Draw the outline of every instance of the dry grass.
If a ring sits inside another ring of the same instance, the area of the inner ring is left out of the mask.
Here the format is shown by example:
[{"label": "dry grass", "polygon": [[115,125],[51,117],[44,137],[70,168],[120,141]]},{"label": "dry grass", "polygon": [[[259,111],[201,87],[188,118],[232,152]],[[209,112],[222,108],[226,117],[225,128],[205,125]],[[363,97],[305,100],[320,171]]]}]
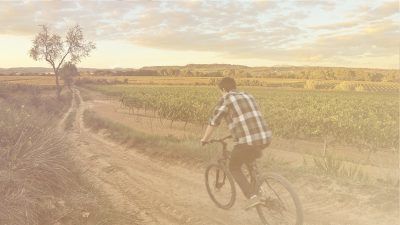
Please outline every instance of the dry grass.
[{"label": "dry grass", "polygon": [[323,174],[340,178],[347,178],[356,181],[367,183],[371,180],[367,173],[362,170],[359,164],[350,164],[343,161],[332,155],[328,154],[327,156],[321,158],[313,157],[315,167],[317,171]]},{"label": "dry grass", "polygon": [[69,145],[60,134],[49,128],[55,119],[67,105],[68,96],[64,96],[63,100],[57,102],[45,95],[43,90],[34,87],[8,86],[0,88],[3,92],[0,101],[0,197],[0,224],[20,225],[25,224],[46,224],[51,221],[54,214],[47,213],[51,208],[51,202],[65,194],[72,186],[76,185],[73,178],[72,165],[66,154]]},{"label": "dry grass", "polygon": [[39,222],[45,220],[51,220],[45,214],[48,208],[45,203],[53,200],[54,196],[60,196],[73,186],[76,185],[72,177],[71,165],[66,159],[66,153],[68,146],[62,136],[49,129],[45,130],[30,126],[22,128],[20,135],[15,144],[2,149],[0,153],[1,160],[0,169],[2,176],[0,187],[1,191],[0,198],[4,200],[0,202],[0,221],[4,224],[40,224]]},{"label": "dry grass", "polygon": [[73,160],[69,154],[69,150],[72,145],[64,135],[51,128],[68,107],[71,100],[70,94],[66,92],[61,100],[55,100],[53,91],[48,92],[40,88],[29,86],[16,86],[0,86],[0,218],[0,224],[15,225],[28,225],[57,224],[61,225],[94,224],[135,224],[136,219],[131,216],[127,217],[123,212],[115,211],[105,196],[97,192],[95,188],[81,177],[81,173],[75,165]]},{"label": "dry grass", "polygon": [[187,161],[193,164],[205,162],[209,156],[207,153],[206,149],[212,152],[219,152],[220,145],[211,145],[206,148],[202,147],[197,139],[187,138],[184,141],[172,136],[160,136],[156,134],[147,134],[130,128],[124,125],[99,116],[94,111],[85,111],[83,119],[84,118],[85,125],[95,132],[104,131],[106,136],[113,140],[126,145],[129,147],[133,147],[146,153],[154,156],[165,157],[171,160]]}]

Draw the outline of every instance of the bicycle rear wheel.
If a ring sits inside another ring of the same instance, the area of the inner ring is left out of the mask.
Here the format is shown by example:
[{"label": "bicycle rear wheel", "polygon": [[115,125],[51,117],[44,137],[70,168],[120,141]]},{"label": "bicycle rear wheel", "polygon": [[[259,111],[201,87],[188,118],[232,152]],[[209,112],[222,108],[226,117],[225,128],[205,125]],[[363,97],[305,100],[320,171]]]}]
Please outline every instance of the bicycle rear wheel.
[{"label": "bicycle rear wheel", "polygon": [[208,193],[211,199],[218,207],[223,209],[227,209],[231,208],[234,204],[236,196],[236,192],[235,185],[234,181],[231,175],[223,166],[216,164],[211,164],[206,168],[205,177],[205,182]]},{"label": "bicycle rear wheel", "polygon": [[300,200],[294,189],[288,180],[282,176],[278,174],[272,173],[268,173],[264,179],[260,180],[259,186],[258,193],[262,200],[264,204],[257,205],[256,208],[259,216],[263,224],[274,225],[303,225],[303,212]]}]

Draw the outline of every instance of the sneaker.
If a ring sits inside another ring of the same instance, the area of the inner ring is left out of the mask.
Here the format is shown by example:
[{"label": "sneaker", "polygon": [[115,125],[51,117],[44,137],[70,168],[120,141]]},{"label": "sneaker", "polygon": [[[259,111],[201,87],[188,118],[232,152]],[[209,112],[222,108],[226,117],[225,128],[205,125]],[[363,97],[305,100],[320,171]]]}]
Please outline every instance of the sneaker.
[{"label": "sneaker", "polygon": [[248,210],[251,208],[257,205],[262,203],[261,199],[258,197],[260,196],[254,195],[247,201],[245,208],[243,209]]}]

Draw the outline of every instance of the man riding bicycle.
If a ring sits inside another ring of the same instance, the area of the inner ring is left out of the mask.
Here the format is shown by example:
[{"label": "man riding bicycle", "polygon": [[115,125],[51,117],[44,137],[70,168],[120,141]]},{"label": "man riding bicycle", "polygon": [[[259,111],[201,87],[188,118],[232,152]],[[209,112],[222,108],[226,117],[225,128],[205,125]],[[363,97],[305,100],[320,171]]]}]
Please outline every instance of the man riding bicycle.
[{"label": "man riding bicycle", "polygon": [[235,145],[231,154],[229,169],[245,196],[249,199],[246,208],[247,209],[261,203],[260,199],[252,189],[250,183],[246,178],[241,168],[243,164],[249,164],[255,161],[255,159],[262,156],[262,150],[269,146],[271,139],[271,132],[263,118],[253,96],[244,92],[240,92],[236,90],[236,83],[233,78],[225,77],[219,82],[218,86],[221,92],[222,96],[216,107],[207,127],[204,135],[200,142],[206,143],[210,138],[214,130],[221,122],[224,117],[236,144]]}]

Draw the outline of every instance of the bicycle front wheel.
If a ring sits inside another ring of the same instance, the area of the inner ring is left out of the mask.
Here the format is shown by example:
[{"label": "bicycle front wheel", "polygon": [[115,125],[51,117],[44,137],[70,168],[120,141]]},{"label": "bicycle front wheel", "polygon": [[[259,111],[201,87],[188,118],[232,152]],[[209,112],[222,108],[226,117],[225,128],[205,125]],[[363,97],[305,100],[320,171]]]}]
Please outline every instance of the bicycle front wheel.
[{"label": "bicycle front wheel", "polygon": [[281,175],[273,173],[269,173],[260,181],[258,191],[263,203],[256,206],[257,211],[260,218],[263,224],[274,225],[303,225],[303,212],[301,203],[298,196],[289,181]]},{"label": "bicycle front wheel", "polygon": [[218,164],[212,164],[207,167],[205,174],[205,182],[208,193],[211,199],[218,207],[223,209],[227,209],[231,208],[234,204],[236,196],[236,192],[235,185],[234,181],[231,175],[226,168]]}]

